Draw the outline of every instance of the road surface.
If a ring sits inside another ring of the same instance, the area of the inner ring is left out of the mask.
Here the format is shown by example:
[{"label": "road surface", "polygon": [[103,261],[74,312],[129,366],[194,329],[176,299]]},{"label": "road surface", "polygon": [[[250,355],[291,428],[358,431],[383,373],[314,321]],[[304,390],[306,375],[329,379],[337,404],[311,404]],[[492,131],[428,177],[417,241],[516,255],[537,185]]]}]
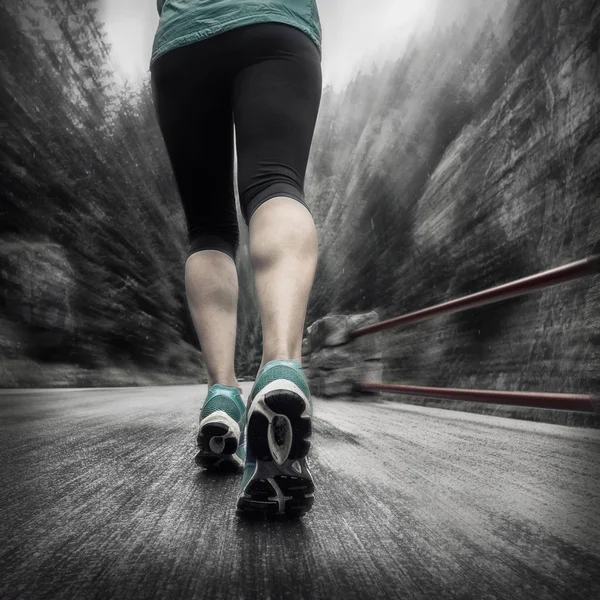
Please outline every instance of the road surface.
[{"label": "road surface", "polygon": [[203,386],[0,393],[0,476],[1,518],[0,598],[90,598],[329,599],[425,598],[484,599],[600,599],[600,430],[566,427],[386,402],[354,403],[316,400],[311,467],[317,485],[315,507],[304,519],[294,522],[247,522],[234,514],[239,475],[205,475],[193,463],[197,413],[207,389]]}]

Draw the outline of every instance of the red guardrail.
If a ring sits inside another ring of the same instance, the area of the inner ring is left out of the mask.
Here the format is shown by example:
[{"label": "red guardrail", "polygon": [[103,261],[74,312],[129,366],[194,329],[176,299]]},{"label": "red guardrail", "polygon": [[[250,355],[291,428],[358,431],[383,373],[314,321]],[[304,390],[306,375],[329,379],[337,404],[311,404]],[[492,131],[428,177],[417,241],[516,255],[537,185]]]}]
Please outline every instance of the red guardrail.
[{"label": "red guardrail", "polygon": [[[594,255],[585,259],[470,295],[355,330],[350,334],[352,338],[418,322],[444,314],[448,314],[486,305],[554,286],[565,282],[600,273],[600,255]],[[521,392],[448,388],[438,388],[421,386],[390,384],[379,384],[360,382],[356,386],[359,391],[384,391],[407,395],[473,401],[477,402],[526,406],[600,413],[600,401],[590,395],[578,394],[561,394],[538,392]]]},{"label": "red guardrail", "polygon": [[586,412],[596,412],[594,399],[590,395],[505,391],[461,389],[387,384],[376,384],[362,383],[357,385],[357,389],[364,391],[384,391],[406,395],[457,400],[464,400],[477,402],[510,405],[517,405],[541,408],[563,409]]},{"label": "red guardrail", "polygon": [[550,287],[573,280],[600,273],[600,255],[595,255],[582,260],[512,282],[457,299],[439,304],[395,318],[371,325],[351,332],[351,337],[357,337],[400,326],[418,322],[438,316],[461,311],[490,304]]}]

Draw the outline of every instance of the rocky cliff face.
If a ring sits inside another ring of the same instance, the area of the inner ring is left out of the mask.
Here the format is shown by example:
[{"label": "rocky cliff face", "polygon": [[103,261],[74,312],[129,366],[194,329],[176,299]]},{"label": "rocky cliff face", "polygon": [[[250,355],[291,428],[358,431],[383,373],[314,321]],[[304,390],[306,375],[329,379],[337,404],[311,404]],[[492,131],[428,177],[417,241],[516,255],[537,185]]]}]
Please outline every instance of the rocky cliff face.
[{"label": "rocky cliff face", "polygon": [[[599,49],[600,5],[590,12],[591,2],[522,2],[514,18],[515,28],[508,45],[516,67],[488,113],[468,125],[448,148],[429,181],[417,205],[415,221],[415,243],[426,255],[447,256],[453,268],[438,272],[439,285],[446,288],[441,295],[451,298],[591,255],[599,238],[600,204],[600,58]],[[570,392],[590,390],[599,380],[598,344],[600,340],[600,277],[557,287],[527,298],[442,319],[395,334],[389,377],[460,385]],[[415,287],[420,284],[408,268],[399,280]],[[428,304],[429,293],[421,286],[423,304]],[[409,367],[417,361],[417,370]]]},{"label": "rocky cliff face", "polygon": [[[438,59],[447,64],[436,71],[423,56],[424,50],[416,50],[389,72],[372,76],[371,86],[380,92],[379,102],[392,88],[396,98],[388,103],[378,129],[369,115],[360,126],[353,157],[362,156],[363,162],[354,163],[350,182],[324,177],[314,194],[320,211],[327,183],[329,199],[348,210],[328,213],[329,222],[338,219],[337,236],[325,228],[321,233],[325,248],[312,307],[315,313],[375,308],[384,319],[573,261],[597,252],[600,238],[600,4],[587,0],[540,2],[507,2],[503,14],[480,23],[481,36],[465,38],[460,50]],[[385,381],[401,383],[585,393],[598,388],[600,372],[600,276],[562,285],[540,293],[387,333]],[[411,72],[417,62],[428,69],[430,95],[423,95],[424,87]],[[413,119],[415,93],[429,115]],[[328,288],[336,299],[327,305],[318,304]],[[447,104],[453,108],[448,117],[440,116]],[[353,278],[353,287],[344,285],[343,277]],[[420,179],[414,177],[420,165],[425,167]],[[385,135],[385,128],[394,128],[395,134]],[[328,105],[324,115],[336,114]],[[350,136],[347,126],[339,137]],[[406,171],[407,161],[416,164]],[[316,161],[325,159],[316,151]],[[379,164],[385,171],[368,166]]]}]

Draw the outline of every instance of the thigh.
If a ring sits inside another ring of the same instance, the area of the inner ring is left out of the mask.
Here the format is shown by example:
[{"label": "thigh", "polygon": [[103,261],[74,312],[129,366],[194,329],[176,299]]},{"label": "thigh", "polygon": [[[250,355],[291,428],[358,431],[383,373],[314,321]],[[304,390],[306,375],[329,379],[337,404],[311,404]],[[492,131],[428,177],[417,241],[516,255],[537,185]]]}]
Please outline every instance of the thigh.
[{"label": "thigh", "polygon": [[171,51],[160,57],[152,67],[153,96],[159,123],[185,212],[190,239],[202,235],[232,235],[232,231],[237,232],[237,219],[233,183],[233,124],[231,94],[231,78],[227,76],[226,69],[217,68],[219,59],[211,47],[200,42]]},{"label": "thigh", "polygon": [[243,45],[245,59],[234,80],[233,101],[238,162],[238,184],[243,211],[251,201],[254,195],[273,183],[291,183],[303,191],[304,179],[320,102],[322,83],[320,53],[310,38],[299,30],[287,25],[268,23],[247,28],[239,43]]}]

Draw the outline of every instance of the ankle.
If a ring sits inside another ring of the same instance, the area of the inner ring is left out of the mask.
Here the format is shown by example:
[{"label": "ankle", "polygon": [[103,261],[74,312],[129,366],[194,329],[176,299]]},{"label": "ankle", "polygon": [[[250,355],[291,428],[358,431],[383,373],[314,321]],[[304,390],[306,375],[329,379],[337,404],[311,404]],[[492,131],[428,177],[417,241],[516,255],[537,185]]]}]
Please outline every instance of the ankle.
[{"label": "ankle", "polygon": [[301,353],[289,352],[280,352],[278,353],[271,353],[267,355],[263,355],[263,357],[260,368],[264,367],[268,363],[272,361],[279,360],[293,360],[297,362],[301,363]]},{"label": "ankle", "polygon": [[264,358],[263,359],[258,369],[257,373],[259,373],[264,367],[266,365],[270,362],[278,360],[292,360],[302,365],[301,357],[296,357],[298,356],[288,353],[277,353],[279,354],[274,354]]},{"label": "ankle", "polygon": [[219,385],[241,389],[236,377],[235,376],[221,377],[208,377],[207,384],[209,389],[217,384]]}]

